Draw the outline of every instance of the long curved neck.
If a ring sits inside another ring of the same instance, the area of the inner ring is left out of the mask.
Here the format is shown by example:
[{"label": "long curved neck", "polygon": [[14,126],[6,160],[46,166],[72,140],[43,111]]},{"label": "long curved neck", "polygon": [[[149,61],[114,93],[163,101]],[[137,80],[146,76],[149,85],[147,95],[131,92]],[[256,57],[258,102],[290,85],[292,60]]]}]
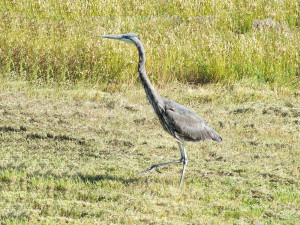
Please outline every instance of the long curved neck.
[{"label": "long curved neck", "polygon": [[145,52],[142,44],[140,40],[138,40],[135,44],[138,50],[139,56],[138,70],[140,78],[146,93],[148,99],[151,104],[154,108],[155,112],[156,111],[156,107],[154,104],[160,103],[161,99],[161,98],[154,88],[146,74],[145,65],[146,58],[145,56]]}]

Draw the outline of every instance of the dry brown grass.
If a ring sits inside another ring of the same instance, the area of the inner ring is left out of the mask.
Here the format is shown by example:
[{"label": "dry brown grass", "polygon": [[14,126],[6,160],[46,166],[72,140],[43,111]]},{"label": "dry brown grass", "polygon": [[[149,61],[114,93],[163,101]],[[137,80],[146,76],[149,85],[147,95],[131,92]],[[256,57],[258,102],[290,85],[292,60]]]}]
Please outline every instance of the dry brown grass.
[{"label": "dry brown grass", "polygon": [[274,91],[266,87],[250,87],[244,84],[224,86],[220,85],[184,86],[171,85],[167,88],[158,90],[162,94],[190,108],[208,121],[223,137],[223,144],[212,142],[203,142],[195,144],[187,144],[187,152],[190,160],[183,187],[178,189],[181,166],[177,165],[164,168],[162,174],[153,173],[147,178],[136,176],[138,171],[154,163],[176,159],[180,155],[174,140],[163,131],[146,99],[142,87],[123,86],[121,91],[110,94],[93,89],[59,87],[53,88],[31,86],[26,82],[5,82],[0,85],[0,208],[1,222],[5,224],[28,223],[62,223],[93,224],[97,223],[154,224],[229,224],[296,224],[300,218],[299,171],[299,119],[300,107],[298,97],[287,89]]}]

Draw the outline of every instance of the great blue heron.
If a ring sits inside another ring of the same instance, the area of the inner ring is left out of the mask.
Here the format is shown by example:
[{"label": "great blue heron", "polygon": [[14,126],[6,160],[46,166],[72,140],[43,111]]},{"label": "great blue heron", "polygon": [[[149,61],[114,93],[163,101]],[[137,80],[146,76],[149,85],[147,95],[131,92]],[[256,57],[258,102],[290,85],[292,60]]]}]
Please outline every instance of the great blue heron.
[{"label": "great blue heron", "polygon": [[155,169],[160,172],[157,168],[163,166],[176,163],[183,163],[183,169],[179,185],[181,187],[184,176],[186,167],[188,160],[184,144],[184,140],[189,141],[211,140],[219,142],[223,141],[218,133],[213,129],[199,116],[188,109],[173,101],[162,97],[157,93],[146,74],[145,67],[145,52],[142,43],[136,34],[128,33],[129,34],[117,35],[103,35],[100,37],[113,39],[128,42],[134,44],[137,48],[139,55],[138,72],[146,93],[146,95],[155,112],[158,117],[160,122],[164,129],[166,131],[174,137],[178,144],[181,155],[181,159],[164,163],[156,164],[138,173],[148,172],[146,176]]}]

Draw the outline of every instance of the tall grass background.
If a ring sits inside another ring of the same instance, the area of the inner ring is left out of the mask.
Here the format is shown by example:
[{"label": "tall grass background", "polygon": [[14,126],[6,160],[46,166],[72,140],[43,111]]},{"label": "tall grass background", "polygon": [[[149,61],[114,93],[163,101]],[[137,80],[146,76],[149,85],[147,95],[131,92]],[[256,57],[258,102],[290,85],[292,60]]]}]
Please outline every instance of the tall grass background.
[{"label": "tall grass background", "polygon": [[[84,83],[95,85],[101,89],[116,89],[120,83],[134,83],[139,80],[136,72],[137,54],[135,47],[107,39],[103,40],[98,35],[107,34],[119,34],[131,32],[137,33],[144,44],[147,58],[146,69],[152,81],[158,85],[163,86],[173,81],[197,83],[218,82],[230,83],[244,80],[297,89],[300,85],[299,53],[300,49],[300,20],[299,1],[293,0],[273,0],[269,1],[257,0],[223,1],[215,0],[193,1],[101,1],[36,1],[19,0],[15,1],[9,1],[3,0],[0,4],[0,77],[21,77],[29,81],[50,83],[54,82],[75,84]],[[253,27],[253,19],[264,20],[268,18],[278,22],[277,26],[266,27],[259,29]]]}]

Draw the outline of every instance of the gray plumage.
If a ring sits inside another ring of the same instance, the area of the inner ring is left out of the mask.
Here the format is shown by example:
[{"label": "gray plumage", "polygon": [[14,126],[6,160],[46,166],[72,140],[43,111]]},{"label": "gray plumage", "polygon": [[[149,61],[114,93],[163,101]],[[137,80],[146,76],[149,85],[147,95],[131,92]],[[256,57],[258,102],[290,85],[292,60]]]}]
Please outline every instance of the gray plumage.
[{"label": "gray plumage", "polygon": [[222,140],[219,134],[215,131],[199,116],[188,109],[182,106],[177,103],[167,99],[164,99],[165,110],[165,114],[164,119],[168,121],[166,122],[173,132],[175,132],[186,141],[214,140],[220,142]]},{"label": "gray plumage", "polygon": [[125,41],[133,44],[138,48],[139,58],[138,70],[140,78],[145,90],[148,99],[159,119],[159,120],[165,131],[172,135],[178,143],[181,154],[181,158],[171,162],[156,164],[138,173],[148,172],[147,175],[155,169],[156,171],[161,172],[156,168],[175,163],[183,163],[183,169],[180,182],[180,187],[182,183],[187,163],[187,157],[184,145],[184,140],[189,141],[211,140],[219,142],[223,141],[218,133],[213,129],[199,116],[183,106],[171,100],[161,97],[155,90],[146,74],[145,67],[145,60],[146,60],[144,48],[140,40],[136,34],[128,33],[130,34],[116,35],[104,35],[100,37]]}]

